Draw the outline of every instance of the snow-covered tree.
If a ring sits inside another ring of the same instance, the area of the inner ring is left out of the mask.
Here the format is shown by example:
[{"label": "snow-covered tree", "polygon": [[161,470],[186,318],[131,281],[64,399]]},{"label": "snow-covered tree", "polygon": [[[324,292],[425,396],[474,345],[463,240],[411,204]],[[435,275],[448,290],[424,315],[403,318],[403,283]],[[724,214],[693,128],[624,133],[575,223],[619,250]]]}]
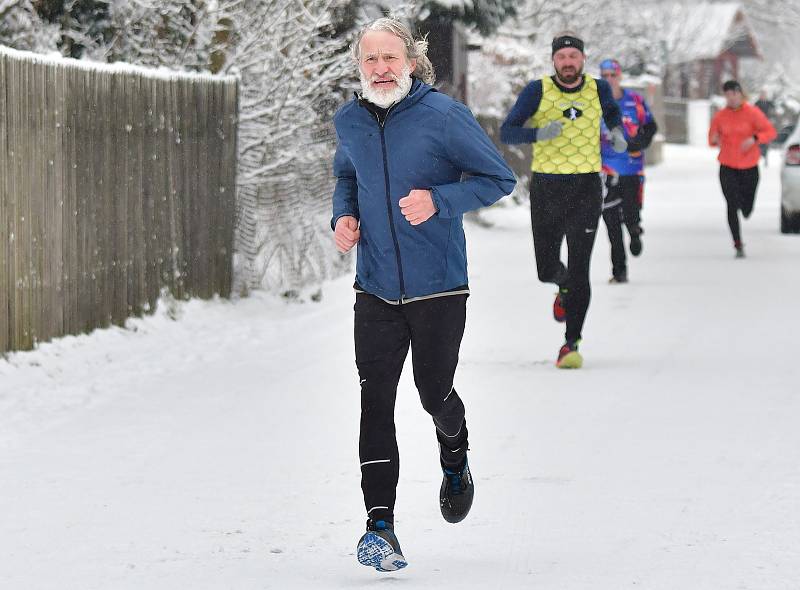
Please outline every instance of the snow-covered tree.
[{"label": "snow-covered tree", "polygon": [[108,0],[35,0],[34,4],[37,14],[43,21],[57,26],[60,34],[58,42],[58,48],[63,55],[80,59],[85,45],[83,43],[88,37],[90,45],[94,43],[91,40],[101,37],[107,33],[109,25],[108,16]]},{"label": "snow-covered tree", "polygon": [[103,31],[97,31],[97,23],[76,21],[69,35],[84,48],[82,57],[98,61],[113,62],[120,61],[153,67],[167,67],[171,69],[198,71],[208,71],[214,47],[214,34],[219,22],[226,14],[227,4],[208,3],[203,0],[109,0]]},{"label": "snow-covered tree", "polygon": [[473,27],[482,35],[487,36],[495,32],[500,25],[509,17],[515,14],[519,2],[515,0],[423,0],[417,3],[419,10],[419,20],[435,20],[442,19],[459,21],[465,25]]},{"label": "snow-covered tree", "polygon": [[746,7],[747,13],[757,32],[760,48],[765,59],[744,64],[742,77],[746,88],[757,94],[763,90],[775,106],[774,119],[779,127],[795,123],[800,115],[800,62],[795,57],[794,47],[800,28],[800,2],[793,0],[748,0]]},{"label": "snow-covered tree", "polygon": [[231,44],[222,72],[237,73],[241,79],[239,142],[239,233],[237,237],[237,274],[240,289],[258,286],[290,292],[330,276],[350,264],[332,248],[329,223],[332,188],[331,164],[333,151],[332,116],[341,99],[341,81],[352,75],[352,65],[346,50],[349,38],[330,34],[336,25],[330,18],[345,4],[342,0],[258,0],[239,4],[230,17],[232,23]]},{"label": "snow-covered tree", "polygon": [[33,3],[29,0],[0,0],[0,43],[17,49],[45,53],[57,51],[60,38],[60,29],[58,24],[49,22],[41,17]]}]

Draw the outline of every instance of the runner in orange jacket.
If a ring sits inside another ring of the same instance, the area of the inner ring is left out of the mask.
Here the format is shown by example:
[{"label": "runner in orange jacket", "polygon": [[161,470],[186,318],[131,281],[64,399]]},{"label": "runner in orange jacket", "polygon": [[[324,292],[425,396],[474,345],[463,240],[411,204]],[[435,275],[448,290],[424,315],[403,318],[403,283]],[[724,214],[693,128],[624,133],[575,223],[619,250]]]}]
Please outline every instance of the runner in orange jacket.
[{"label": "runner in orange jacket", "polygon": [[718,159],[720,163],[719,176],[722,190],[727,203],[727,216],[737,258],[743,258],[744,254],[738,213],[740,209],[745,220],[752,213],[759,177],[758,163],[760,156],[759,145],[768,143],[776,137],[776,131],[761,110],[746,101],[740,85],[736,80],[729,80],[722,86],[727,105],[716,113],[711,122],[708,137],[710,146],[720,146]]}]

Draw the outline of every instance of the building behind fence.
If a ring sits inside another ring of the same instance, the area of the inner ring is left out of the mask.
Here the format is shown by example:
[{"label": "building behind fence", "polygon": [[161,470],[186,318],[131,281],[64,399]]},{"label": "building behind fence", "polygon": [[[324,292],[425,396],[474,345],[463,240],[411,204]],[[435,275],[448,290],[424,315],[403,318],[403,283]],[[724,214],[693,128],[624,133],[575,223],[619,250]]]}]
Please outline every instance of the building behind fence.
[{"label": "building behind fence", "polygon": [[231,290],[235,197],[237,83],[233,78],[154,73],[139,69],[84,64],[73,60],[54,60],[0,48],[0,138],[5,152],[0,158],[0,351],[31,349],[38,342],[124,322],[127,317],[151,310],[164,289],[178,298],[228,296]]}]

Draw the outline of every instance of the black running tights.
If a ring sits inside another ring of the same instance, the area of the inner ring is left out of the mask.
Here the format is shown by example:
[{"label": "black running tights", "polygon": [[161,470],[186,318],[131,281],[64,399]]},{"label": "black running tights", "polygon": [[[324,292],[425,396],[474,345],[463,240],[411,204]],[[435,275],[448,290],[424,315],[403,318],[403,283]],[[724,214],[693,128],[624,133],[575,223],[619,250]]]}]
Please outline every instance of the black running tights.
[{"label": "black running tights", "polygon": [[[590,262],[602,205],[602,188],[600,175],[596,173],[555,175],[534,173],[531,183],[531,215],[534,247],[539,281],[554,283],[567,290],[564,300],[567,314],[565,337],[567,341],[579,340],[591,298],[590,275]],[[562,242],[566,236],[568,253],[566,267],[561,261],[560,254]]]},{"label": "black running tights", "polygon": [[738,212],[740,209],[745,220],[752,214],[759,179],[759,171],[758,166],[745,169],[736,169],[721,165],[719,175],[722,190],[727,203],[727,218],[732,237],[735,243],[741,243],[741,233]]},{"label": "black running tights", "polygon": [[464,405],[452,386],[466,319],[466,294],[450,295],[398,305],[392,305],[370,294],[357,293],[355,307],[355,355],[361,386],[361,412],[359,450],[365,506],[369,517],[375,520],[393,521],[394,509],[399,472],[399,456],[395,432],[394,411],[398,382],[410,346],[414,379],[424,409],[432,416],[439,445],[441,465],[452,467],[458,466],[465,458],[468,444]]},{"label": "black running tights", "polygon": [[611,247],[612,272],[613,276],[619,276],[627,272],[627,260],[623,235],[622,224],[626,226],[630,235],[640,231],[640,199],[644,177],[640,175],[619,176],[617,184],[609,187],[605,200],[607,207],[603,209],[602,216],[606,226]]}]

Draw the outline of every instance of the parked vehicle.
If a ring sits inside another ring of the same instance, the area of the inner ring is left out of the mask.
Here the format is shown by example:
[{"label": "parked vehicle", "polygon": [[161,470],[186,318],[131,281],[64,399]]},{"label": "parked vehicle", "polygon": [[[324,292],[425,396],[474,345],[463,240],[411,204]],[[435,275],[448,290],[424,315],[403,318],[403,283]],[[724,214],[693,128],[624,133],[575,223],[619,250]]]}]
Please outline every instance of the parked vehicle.
[{"label": "parked vehicle", "polygon": [[783,159],[781,171],[781,183],[782,191],[780,228],[782,233],[800,233],[800,125],[797,125],[792,133],[787,139],[783,147]]},{"label": "parked vehicle", "polygon": [[778,130],[776,138],[772,143],[772,145],[777,146],[781,146],[785,143],[789,136],[793,134],[797,126],[794,124],[790,124],[792,125],[787,125]]}]

